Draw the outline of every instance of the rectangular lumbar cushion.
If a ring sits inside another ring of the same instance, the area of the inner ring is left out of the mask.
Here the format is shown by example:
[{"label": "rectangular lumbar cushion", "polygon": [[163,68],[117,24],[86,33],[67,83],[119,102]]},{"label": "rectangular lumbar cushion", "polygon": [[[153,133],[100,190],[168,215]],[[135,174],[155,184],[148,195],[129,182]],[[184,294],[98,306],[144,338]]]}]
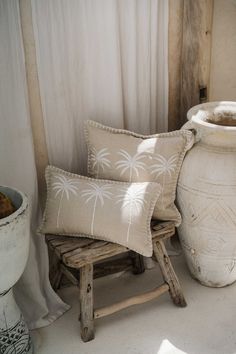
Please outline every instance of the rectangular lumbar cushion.
[{"label": "rectangular lumbar cushion", "polygon": [[90,177],[130,182],[157,182],[161,184],[162,188],[161,195],[156,204],[153,217],[160,220],[170,220],[175,221],[177,227],[181,221],[181,216],[174,203],[176,195],[176,190],[177,182],[181,166],[185,155],[188,149],[190,149],[193,143],[193,135],[191,131],[183,130],[146,136],[130,132],[126,130],[116,129],[105,126],[93,121],[87,121],[85,127],[85,132],[88,151],[88,174]]},{"label": "rectangular lumbar cushion", "polygon": [[53,234],[75,236],[84,236],[109,241],[123,245],[143,255],[148,256],[152,256],[152,239],[150,227],[150,223],[154,207],[161,191],[161,187],[159,184],[150,182],[136,183],[129,183],[94,179],[66,172],[58,168],[51,166],[46,167],[47,197],[46,205],[42,223],[38,231],[44,234]]}]

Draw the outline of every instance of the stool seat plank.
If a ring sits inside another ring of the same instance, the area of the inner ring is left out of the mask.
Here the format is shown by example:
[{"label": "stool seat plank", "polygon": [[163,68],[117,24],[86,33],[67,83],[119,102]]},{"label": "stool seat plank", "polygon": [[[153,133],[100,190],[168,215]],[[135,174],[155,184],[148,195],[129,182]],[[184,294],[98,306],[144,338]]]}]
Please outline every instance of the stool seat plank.
[{"label": "stool seat plank", "polygon": [[107,258],[129,251],[129,249],[123,246],[108,242],[97,241],[92,243],[85,248],[79,248],[73,251],[65,253],[62,257],[63,262],[68,266],[72,268],[79,268],[85,266],[83,265],[94,263]]},{"label": "stool seat plank", "polygon": [[94,242],[94,240],[88,238],[84,238],[68,237],[58,237],[57,235],[57,239],[51,239],[47,237],[47,241],[51,249],[53,249],[58,257],[60,258],[63,254],[76,250],[80,249],[81,250]]},{"label": "stool seat plank", "polygon": [[156,225],[153,225],[152,228],[151,233],[152,231],[152,238],[154,238],[158,237],[161,239],[166,238],[167,235],[167,238],[175,234],[175,224],[172,222],[167,222],[165,223],[160,223]]}]

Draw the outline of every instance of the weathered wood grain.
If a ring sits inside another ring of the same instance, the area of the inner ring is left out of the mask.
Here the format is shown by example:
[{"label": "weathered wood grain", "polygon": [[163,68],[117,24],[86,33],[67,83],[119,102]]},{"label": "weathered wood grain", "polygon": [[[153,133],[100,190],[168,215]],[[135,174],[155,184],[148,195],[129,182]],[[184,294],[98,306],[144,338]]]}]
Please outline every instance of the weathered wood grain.
[{"label": "weathered wood grain", "polygon": [[[84,342],[94,339],[94,318],[98,318],[106,316],[131,306],[147,302],[156,298],[169,290],[171,296],[174,303],[179,306],[187,306],[176,275],[172,266],[164,245],[163,241],[174,235],[175,231],[175,227],[173,222],[164,222],[160,223],[152,223],[152,232],[154,253],[159,264],[165,281],[165,284],[158,287],[151,291],[128,298],[115,304],[98,309],[94,313],[93,306],[93,280],[94,276],[93,267],[96,262],[98,269],[97,275],[110,271],[112,267],[104,263],[113,256],[118,255],[124,256],[124,253],[133,254],[133,263],[131,259],[123,265],[128,269],[132,264],[138,273],[144,271],[142,260],[139,255],[123,246],[105,241],[101,241],[88,238],[63,236],[47,235],[46,239],[50,248],[59,259],[60,270],[55,281],[56,287],[60,283],[61,275],[65,275],[74,285],[78,285],[78,270],[80,269],[79,279],[80,295],[80,305],[81,313],[80,317],[81,323],[81,336]],[[117,270],[120,267],[119,260],[114,260],[113,265]]]},{"label": "weathered wood grain", "polygon": [[62,264],[60,266],[61,273],[74,285],[77,286],[79,285],[79,281],[78,280],[74,275],[67,267]]},{"label": "weathered wood grain", "polygon": [[40,92],[36,55],[36,51],[33,27],[31,3],[31,0],[19,0],[19,7],[21,20],[22,36],[25,55],[25,61],[28,91],[30,115],[32,132],[34,145],[35,161],[37,172],[39,191],[39,200],[42,206],[44,206],[46,198],[46,186],[44,172],[49,160],[48,156],[44,126],[43,115]]},{"label": "weathered wood grain", "polygon": [[135,252],[131,251],[130,254],[130,256],[132,260],[132,266],[133,274],[138,275],[136,274],[141,274],[145,272],[145,268],[144,263],[143,256]]},{"label": "weathered wood grain", "polygon": [[186,122],[187,118],[186,117],[187,111],[194,105],[201,103],[200,96],[200,88],[205,87],[209,88],[210,66],[211,40],[212,17],[213,7],[213,0],[184,0],[183,17],[183,28],[182,51],[182,60],[181,91],[181,98],[180,117],[181,125]]},{"label": "weathered wood grain", "polygon": [[181,77],[182,55],[182,48],[183,26],[183,16],[184,0],[169,0],[169,14],[168,37],[168,64],[169,84],[168,107],[168,130],[172,131],[180,128],[182,123],[180,119],[180,113],[181,91]]},{"label": "weathered wood grain", "polygon": [[81,337],[84,342],[91,341],[94,337],[94,322],[93,299],[93,264],[87,264],[80,269],[80,317],[81,333]]},{"label": "weathered wood grain", "polygon": [[127,252],[130,250],[123,246],[112,243],[100,241],[97,241],[92,244],[87,246],[85,249],[79,248],[73,251],[65,253],[62,257],[63,262],[70,267],[75,268],[79,268],[89,263],[94,263],[99,261],[116,255],[122,253]]},{"label": "weathered wood grain", "polygon": [[169,286],[169,291],[172,299],[175,305],[182,307],[184,307],[187,305],[185,300],[177,277],[175,273],[169,257],[165,248],[163,241],[155,241],[157,242],[153,242],[154,253],[159,264],[163,277],[165,281]]},{"label": "weathered wood grain", "polygon": [[129,298],[114,304],[98,309],[94,311],[94,318],[97,319],[114,313],[124,309],[131,306],[141,304],[152,300],[158,297],[163,294],[169,290],[169,286],[166,284],[164,284],[151,291],[135,296]]}]

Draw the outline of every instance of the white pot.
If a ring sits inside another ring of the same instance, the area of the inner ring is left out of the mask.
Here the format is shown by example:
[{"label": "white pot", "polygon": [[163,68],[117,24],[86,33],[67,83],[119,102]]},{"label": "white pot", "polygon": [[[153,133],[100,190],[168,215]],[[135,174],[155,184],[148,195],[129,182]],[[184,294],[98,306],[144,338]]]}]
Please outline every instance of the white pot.
[{"label": "white pot", "polygon": [[27,197],[19,191],[6,187],[0,186],[0,191],[10,197],[17,210],[12,214],[0,220],[0,302],[0,353],[7,354],[21,354],[32,353],[33,350],[29,332],[22,315],[14,299],[12,289],[14,285],[19,279],[23,272],[27,261],[29,248],[29,238],[30,236],[29,227],[30,222],[29,217],[29,209]]},{"label": "white pot", "polygon": [[189,110],[187,117],[189,121],[183,128],[195,129],[197,143],[187,154],[182,166],[177,189],[177,201],[183,220],[179,230],[180,239],[186,258],[188,266],[193,277],[199,280],[202,284],[213,287],[221,287],[233,283],[236,279],[236,126],[223,126],[206,122],[212,118],[221,121],[223,116],[236,120],[236,102],[213,102],[196,106]]}]

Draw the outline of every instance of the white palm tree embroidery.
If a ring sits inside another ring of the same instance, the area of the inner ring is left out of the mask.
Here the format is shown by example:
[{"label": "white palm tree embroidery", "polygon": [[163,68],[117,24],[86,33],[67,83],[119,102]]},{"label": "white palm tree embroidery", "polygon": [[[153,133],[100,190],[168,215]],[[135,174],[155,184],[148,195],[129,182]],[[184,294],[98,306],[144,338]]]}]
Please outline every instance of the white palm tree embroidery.
[{"label": "white palm tree embroidery", "polygon": [[129,182],[132,182],[133,170],[138,178],[139,174],[139,169],[145,170],[145,168],[146,164],[140,160],[144,158],[145,156],[139,153],[137,153],[132,156],[126,151],[122,149],[117,153],[120,155],[123,157],[124,157],[124,159],[117,161],[116,164],[115,163],[117,169],[121,169],[121,176],[127,171],[129,171]]},{"label": "white palm tree embroidery", "polygon": [[52,185],[52,189],[56,191],[55,196],[56,199],[61,193],[59,204],[57,216],[57,229],[59,226],[59,219],[61,208],[61,203],[65,193],[67,200],[69,200],[70,194],[71,193],[75,195],[77,195],[77,191],[78,187],[75,185],[79,183],[79,182],[72,179],[66,178],[65,176],[61,175],[56,175],[55,178],[59,180],[58,182],[54,182]]},{"label": "white palm tree embroidery", "polygon": [[107,148],[103,148],[98,151],[93,147],[92,149],[91,147],[91,155],[92,167],[95,172],[96,170],[96,178],[100,177],[99,176],[99,172],[100,168],[104,171],[105,167],[109,168],[111,163],[109,159],[107,158],[110,154]]},{"label": "white palm tree embroidery", "polygon": [[[170,178],[173,172],[174,174],[177,164],[178,156],[180,155],[176,154],[172,155],[169,159],[167,159],[161,155],[159,154],[153,158],[156,162],[150,167],[151,171],[151,175],[155,174],[155,176],[156,180],[159,176],[163,175],[162,182],[162,191],[164,190],[165,184],[165,179],[167,174],[168,174]],[[162,203],[162,207],[164,207],[163,202],[163,191],[162,194],[161,201]]]},{"label": "white palm tree embroidery", "polygon": [[140,213],[140,212],[146,203],[144,196],[145,191],[144,187],[140,187],[140,185],[136,185],[128,188],[121,188],[121,195],[120,193],[117,197],[116,205],[118,203],[122,203],[121,208],[128,209],[129,215],[129,217],[126,241],[129,242],[130,230],[132,223],[132,217],[136,214]]},{"label": "white palm tree embroidery", "polygon": [[92,217],[91,226],[91,235],[95,234],[94,233],[94,227],[95,213],[98,199],[99,200],[102,207],[104,204],[104,200],[105,198],[110,199],[112,194],[109,190],[112,186],[108,184],[101,185],[95,184],[97,183],[90,182],[89,184],[88,182],[89,189],[85,189],[81,194],[81,196],[87,198],[85,202],[88,203],[89,201],[94,199],[94,204]]}]

